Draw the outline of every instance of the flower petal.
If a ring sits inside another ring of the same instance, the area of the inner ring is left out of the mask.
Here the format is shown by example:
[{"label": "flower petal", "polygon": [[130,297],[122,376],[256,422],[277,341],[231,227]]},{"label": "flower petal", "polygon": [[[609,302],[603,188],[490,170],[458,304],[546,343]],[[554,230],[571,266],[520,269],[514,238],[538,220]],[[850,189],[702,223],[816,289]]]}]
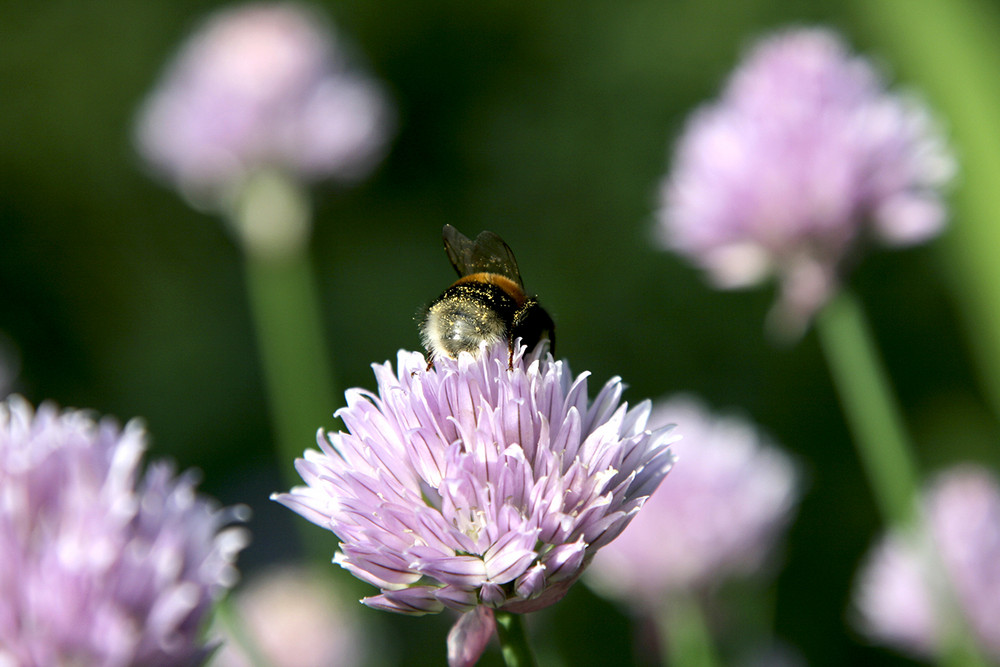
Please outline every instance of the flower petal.
[{"label": "flower petal", "polygon": [[433,587],[421,586],[413,586],[396,591],[388,591],[380,595],[364,598],[361,602],[367,606],[378,609],[413,615],[422,615],[430,613],[437,613],[443,610],[444,606],[436,595],[437,589]]},{"label": "flower petal", "polygon": [[449,632],[447,640],[449,667],[473,667],[478,661],[495,630],[495,622],[492,610],[487,607],[480,606],[462,615]]}]

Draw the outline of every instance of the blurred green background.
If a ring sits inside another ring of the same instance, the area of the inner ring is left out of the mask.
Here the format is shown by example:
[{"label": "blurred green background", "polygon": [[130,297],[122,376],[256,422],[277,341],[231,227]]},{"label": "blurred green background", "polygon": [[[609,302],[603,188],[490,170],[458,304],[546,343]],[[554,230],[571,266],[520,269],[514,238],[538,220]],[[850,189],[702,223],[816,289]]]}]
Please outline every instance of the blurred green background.
[{"label": "blurred green background", "polygon": [[[709,288],[694,269],[652,244],[653,211],[670,146],[692,108],[716,94],[725,76],[754,38],[783,25],[822,23],[841,30],[854,47],[882,62],[895,83],[915,84],[887,50],[860,2],[776,0],[651,0],[564,3],[355,0],[317,3],[355,43],[396,99],[400,125],[391,153],[371,179],[350,191],[326,184],[312,190],[317,216],[312,248],[329,347],[340,386],[374,386],[369,366],[419,346],[414,314],[453,280],[439,237],[446,221],[471,236],[486,228],[500,233],[516,252],[528,290],[538,293],[558,324],[559,355],[600,383],[617,374],[626,379],[629,402],[684,391],[750,416],[799,459],[807,475],[807,490],[769,595],[775,635],[813,665],[906,664],[906,660],[866,642],[850,625],[849,592],[856,565],[878,531],[878,520],[813,333],[789,348],[771,345],[762,334],[772,291],[720,293]],[[16,388],[36,404],[44,399],[120,417],[143,417],[152,435],[151,455],[204,471],[203,489],[225,502],[252,505],[254,542],[240,560],[246,577],[267,563],[299,557],[289,546],[299,517],[267,500],[289,462],[275,459],[239,252],[217,218],[192,211],[174,192],[149,178],[130,143],[133,114],[180,42],[219,3],[187,0],[106,1],[50,0],[0,4],[0,329],[16,343],[23,368]],[[947,264],[956,260],[937,244],[904,252],[872,252],[850,279],[865,304],[927,472],[964,458],[1000,465],[998,429],[973,366]],[[527,619],[544,664],[589,665],[645,663],[633,644],[642,637],[620,610],[578,585],[563,603]],[[449,617],[404,618],[362,609],[362,615],[397,646],[381,658],[403,664],[442,664]]]}]

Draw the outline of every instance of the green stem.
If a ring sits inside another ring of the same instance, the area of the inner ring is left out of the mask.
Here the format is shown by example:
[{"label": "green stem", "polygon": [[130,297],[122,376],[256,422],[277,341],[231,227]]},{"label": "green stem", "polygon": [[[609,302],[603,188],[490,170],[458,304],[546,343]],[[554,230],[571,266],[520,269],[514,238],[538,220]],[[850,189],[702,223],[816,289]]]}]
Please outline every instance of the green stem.
[{"label": "green stem", "polygon": [[[264,376],[280,472],[288,488],[302,483],[294,469],[294,460],[315,443],[317,429],[333,426],[332,414],[337,405],[319,308],[319,295],[308,253],[308,243],[311,226],[311,211],[306,193],[297,182],[277,172],[262,171],[248,178],[233,198],[229,212],[229,223],[244,251],[246,284],[249,304],[257,336],[257,345]],[[327,556],[331,549],[323,546],[319,536],[302,531],[310,552]]]},{"label": "green stem", "polygon": [[664,647],[663,656],[665,665],[672,667],[715,667],[719,664],[711,635],[702,606],[694,594],[681,593],[670,597],[665,603],[658,619],[660,639]]},{"label": "green stem", "polygon": [[880,510],[887,524],[904,527],[915,525],[918,484],[917,468],[891,387],[860,305],[848,291],[843,291],[824,308],[817,318],[817,331],[859,455]]},{"label": "green stem", "polygon": [[[844,291],[829,303],[817,319],[817,330],[860,457],[886,523],[904,530],[913,539],[918,539],[922,530],[918,516],[918,472],[902,419],[874,341],[860,305],[852,295]],[[952,586],[945,585],[935,591],[936,603],[943,626],[944,639],[938,653],[938,662],[949,667],[972,667],[986,664],[961,613]],[[943,564],[934,549],[929,547],[927,565],[934,581],[948,581]]]},{"label": "green stem", "polygon": [[507,667],[534,667],[536,663],[525,632],[521,615],[509,612],[497,611],[495,616],[497,631],[503,657]]},{"label": "green stem", "polygon": [[323,338],[320,317],[316,306],[318,298],[309,259],[303,254],[275,261],[247,255],[245,265],[248,294],[255,326],[277,443],[277,451],[282,473],[290,484],[301,483],[293,469],[293,459],[300,457],[305,449],[315,444],[317,428],[332,426],[332,413],[335,408],[334,389],[329,377],[329,363]]}]

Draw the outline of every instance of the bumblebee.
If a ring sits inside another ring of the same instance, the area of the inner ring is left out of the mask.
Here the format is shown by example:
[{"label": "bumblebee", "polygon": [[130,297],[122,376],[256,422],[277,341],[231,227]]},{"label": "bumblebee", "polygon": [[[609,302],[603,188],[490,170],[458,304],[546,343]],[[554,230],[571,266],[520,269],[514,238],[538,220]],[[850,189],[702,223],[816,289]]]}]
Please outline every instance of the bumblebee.
[{"label": "bumblebee", "polygon": [[509,246],[495,233],[483,230],[474,241],[463,235],[453,226],[445,224],[442,234],[445,250],[460,278],[426,308],[420,319],[420,336],[432,363],[434,359],[444,357],[457,358],[460,352],[465,351],[476,354],[482,341],[490,345],[506,339],[512,363],[514,340],[518,338],[530,350],[543,339],[550,340],[550,349],[554,349],[554,322],[535,297],[526,295],[514,255]]}]

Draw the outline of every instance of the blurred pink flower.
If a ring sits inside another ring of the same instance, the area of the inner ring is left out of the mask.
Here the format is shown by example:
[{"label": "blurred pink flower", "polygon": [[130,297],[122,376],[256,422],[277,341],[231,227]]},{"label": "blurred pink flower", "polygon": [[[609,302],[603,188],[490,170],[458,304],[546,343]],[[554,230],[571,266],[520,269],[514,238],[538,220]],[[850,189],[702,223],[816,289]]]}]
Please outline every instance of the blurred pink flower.
[{"label": "blurred pink flower", "polygon": [[186,193],[213,205],[251,171],[268,168],[280,170],[306,180],[329,178],[352,182],[367,174],[384,155],[393,116],[386,93],[378,83],[348,65],[343,47],[318,14],[296,4],[249,4],[219,11],[187,41],[141,110],[136,129],[138,149],[146,160]]},{"label": "blurred pink flower", "polygon": [[210,653],[201,633],[217,599],[236,581],[235,557],[249,540],[244,528],[228,525],[240,516],[236,508],[224,509],[195,493],[195,479],[190,472],[177,477],[169,464],[155,461],[142,475],[141,462],[146,445],[145,432],[133,421],[122,429],[110,420],[96,421],[88,414],[43,404],[36,411],[19,395],[0,403],[0,665],[76,665],[166,667],[201,664]]},{"label": "blurred pink flower", "polygon": [[[921,544],[909,536],[893,533],[883,537],[874,548],[860,572],[856,585],[856,604],[862,629],[874,639],[914,655],[925,657],[935,656],[952,622],[952,614],[938,604],[947,585],[941,575],[949,582],[959,609],[978,641],[996,659],[1000,659],[1000,485],[995,475],[983,468],[966,463],[938,476],[925,493],[923,505],[930,533],[929,544]],[[944,567],[933,567],[935,556]]]},{"label": "blurred pink flower", "polygon": [[[235,593],[233,606],[243,631],[265,662],[273,667],[353,667],[362,664],[364,639],[361,628],[353,612],[356,602],[352,599],[348,608],[345,604],[344,595],[325,577],[304,567],[281,566],[266,570],[249,581],[245,587]],[[252,667],[258,663],[240,644],[239,637],[229,636],[212,661],[212,667]]]},{"label": "blurred pink flower", "polygon": [[649,420],[652,427],[674,422],[681,439],[672,446],[678,459],[668,479],[652,494],[643,509],[616,540],[602,549],[595,557],[586,579],[598,591],[647,611],[655,611],[673,591],[685,592],[715,583],[734,575],[750,575],[760,570],[789,521],[800,490],[795,466],[786,454],[766,442],[753,425],[739,418],[715,416],[694,399],[679,397],[655,403]]},{"label": "blurred pink flower", "polygon": [[886,92],[880,75],[868,61],[851,55],[837,34],[821,28],[784,31],[759,43],[730,78],[718,101],[694,113],[677,145],[670,174],[662,183],[659,222],[663,243],[705,269],[713,283],[720,288],[749,287],[775,274],[783,291],[774,315],[776,324],[789,333],[799,332],[836,289],[847,257],[860,242],[872,236],[892,246],[922,242],[940,231],[947,215],[940,191],[952,178],[956,166],[926,109],[913,99]]}]

